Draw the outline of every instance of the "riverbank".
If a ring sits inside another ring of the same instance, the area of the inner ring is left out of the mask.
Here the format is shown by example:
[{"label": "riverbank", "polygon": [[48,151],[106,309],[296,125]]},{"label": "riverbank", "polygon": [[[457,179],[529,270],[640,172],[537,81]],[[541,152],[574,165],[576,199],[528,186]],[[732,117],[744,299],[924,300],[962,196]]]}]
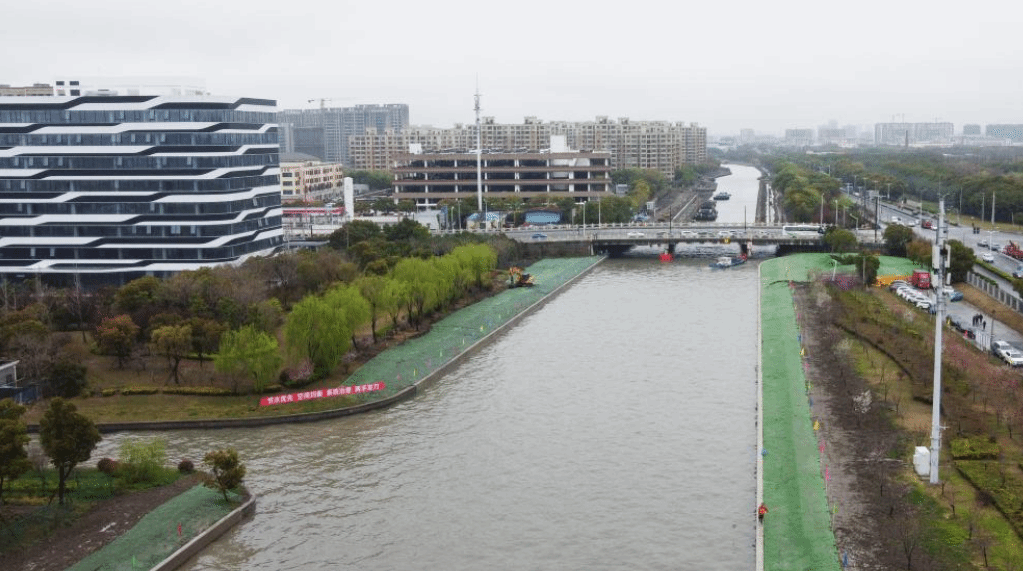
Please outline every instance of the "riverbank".
[{"label": "riverbank", "polygon": [[[535,287],[511,289],[457,311],[434,324],[428,333],[379,354],[354,373],[348,382],[352,385],[394,379],[393,393],[354,409],[350,406],[343,415],[388,405],[400,398],[409,398],[430,385],[463,360],[487,345],[503,332],[540,307],[573,282],[587,273],[602,261],[602,257],[544,260],[525,269],[534,276]],[[183,544],[206,532],[216,520],[198,519],[214,500],[199,490],[177,490],[172,500],[165,496],[144,496],[132,494],[111,501],[110,505],[97,509],[108,513],[116,508],[131,512],[136,522],[148,513],[157,514],[172,508],[172,516],[158,517],[144,526],[174,531],[167,536],[174,541],[162,541],[160,548],[153,548],[151,540],[138,540],[147,544],[145,561],[160,561]],[[134,528],[114,534],[110,533],[108,518],[94,510],[42,544],[32,545],[31,552],[40,554],[18,567],[40,571],[66,569],[69,564],[89,556],[90,560],[119,562],[113,568],[131,568],[131,555],[124,557],[124,539],[88,555],[117,536],[126,537],[143,532]],[[152,430],[155,423],[125,425],[106,422],[106,428],[116,427],[121,430]],[[307,414],[277,418],[295,422],[308,422],[316,418]],[[52,557],[41,556],[55,550],[62,552],[62,558],[54,565]],[[173,518],[182,524],[182,535],[178,536]],[[117,551],[108,555],[108,549]]]}]

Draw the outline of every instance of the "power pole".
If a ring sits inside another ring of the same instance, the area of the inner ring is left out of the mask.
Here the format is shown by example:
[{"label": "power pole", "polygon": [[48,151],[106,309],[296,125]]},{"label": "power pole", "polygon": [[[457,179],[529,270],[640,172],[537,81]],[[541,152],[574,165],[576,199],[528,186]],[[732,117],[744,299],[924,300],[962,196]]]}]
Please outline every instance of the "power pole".
[{"label": "power pole", "polygon": [[945,309],[944,300],[944,275],[947,263],[946,258],[946,231],[944,217],[944,198],[939,196],[939,213],[936,232],[936,242],[932,257],[932,265],[936,272],[935,279],[931,286],[936,288],[935,344],[934,353],[934,366],[932,408],[932,420],[929,479],[931,484],[939,484],[939,465],[941,442],[940,410],[941,406],[941,373],[942,339]]}]

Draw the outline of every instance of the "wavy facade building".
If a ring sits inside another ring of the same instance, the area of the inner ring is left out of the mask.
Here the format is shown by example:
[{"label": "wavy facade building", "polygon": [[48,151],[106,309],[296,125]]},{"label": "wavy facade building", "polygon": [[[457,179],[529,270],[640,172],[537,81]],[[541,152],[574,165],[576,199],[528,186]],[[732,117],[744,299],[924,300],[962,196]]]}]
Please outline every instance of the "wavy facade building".
[{"label": "wavy facade building", "polygon": [[0,273],[6,278],[40,277],[49,283],[65,284],[77,276],[85,283],[122,283],[144,275],[164,276],[205,266],[239,262],[252,255],[268,254],[283,245],[279,155],[275,100],[218,97],[206,95],[88,95],[81,96],[0,97]]}]

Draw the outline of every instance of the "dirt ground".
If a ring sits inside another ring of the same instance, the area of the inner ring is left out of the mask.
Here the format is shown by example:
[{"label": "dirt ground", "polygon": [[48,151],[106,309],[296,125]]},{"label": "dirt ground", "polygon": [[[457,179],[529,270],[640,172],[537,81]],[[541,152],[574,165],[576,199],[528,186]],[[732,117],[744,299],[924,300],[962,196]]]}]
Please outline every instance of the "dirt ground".
[{"label": "dirt ground", "polygon": [[99,503],[94,508],[67,527],[61,528],[45,539],[21,551],[3,554],[3,569],[31,571],[61,571],[77,563],[89,554],[110,542],[131,528],[148,513],[176,496],[198,484],[199,480],[197,475],[179,478],[174,484],[139,492],[114,497]]},{"label": "dirt ground", "polygon": [[889,459],[886,452],[896,443],[897,435],[881,413],[881,403],[870,397],[866,382],[856,374],[848,354],[850,345],[828,324],[826,302],[807,284],[795,287],[794,294],[802,316],[801,332],[809,366],[811,413],[818,426],[818,441],[824,445],[821,454],[822,471],[827,468],[826,492],[840,561],[847,559],[849,568],[866,571],[905,568],[906,562],[897,551],[898,528],[904,523],[904,512],[897,506],[899,491],[887,478],[905,465],[905,459]]}]

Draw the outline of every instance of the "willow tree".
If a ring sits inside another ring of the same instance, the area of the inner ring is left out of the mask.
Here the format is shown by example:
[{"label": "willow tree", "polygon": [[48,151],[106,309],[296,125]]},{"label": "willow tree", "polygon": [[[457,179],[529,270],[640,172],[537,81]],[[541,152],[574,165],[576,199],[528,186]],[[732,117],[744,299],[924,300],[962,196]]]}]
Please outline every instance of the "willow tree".
[{"label": "willow tree", "polygon": [[253,381],[253,392],[260,393],[266,385],[276,377],[282,365],[282,360],[276,338],[251,325],[247,325],[239,329],[225,332],[220,340],[220,349],[214,360],[215,369],[219,372],[230,375],[234,381],[234,393],[239,392],[238,379],[245,377]]},{"label": "willow tree", "polygon": [[347,326],[347,320],[341,308],[332,305],[319,296],[309,295],[294,305],[285,325],[284,332],[286,346],[295,358],[308,358],[319,373],[325,373],[333,370],[350,347],[351,330]]}]

